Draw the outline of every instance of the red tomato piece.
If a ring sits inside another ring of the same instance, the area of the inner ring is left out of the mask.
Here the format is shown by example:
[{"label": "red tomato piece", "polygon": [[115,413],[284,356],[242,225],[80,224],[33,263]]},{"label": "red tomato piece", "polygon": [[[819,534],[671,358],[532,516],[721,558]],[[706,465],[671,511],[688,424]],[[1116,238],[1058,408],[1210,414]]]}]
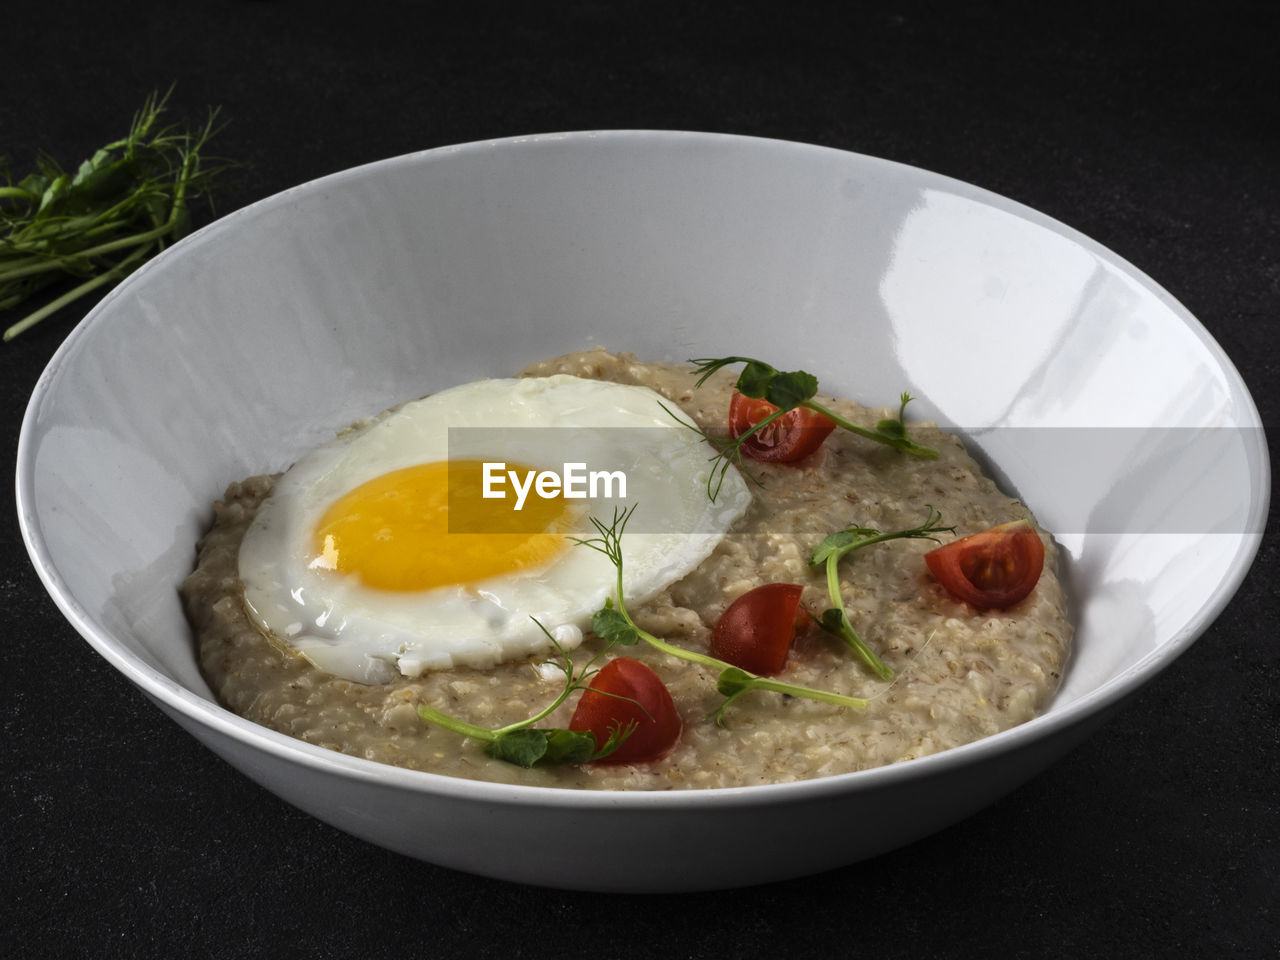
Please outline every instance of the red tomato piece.
[{"label": "red tomato piece", "polygon": [[616,657],[593,677],[578,703],[569,724],[571,730],[592,732],[598,746],[603,746],[614,729],[624,729],[634,721],[637,727],[615,752],[595,762],[606,764],[643,763],[659,759],[671,751],[681,736],[683,725],[669,691],[656,673],[639,661],[626,657]]},{"label": "red tomato piece", "polygon": [[718,619],[713,629],[711,644],[712,655],[719,659],[759,675],[774,675],[781,672],[798,629],[807,623],[807,614],[799,607],[803,586],[789,583],[768,583],[752,589],[735,600]]},{"label": "red tomato piece", "polygon": [[[828,417],[804,407],[796,407],[743,440],[741,447],[744,454],[752,459],[763,462],[795,462],[815,452],[835,428],[835,423]],[[765,400],[749,398],[735,390],[731,402],[729,416],[730,432],[735,439],[745,433],[754,425],[779,408]]]},{"label": "red tomato piece", "polygon": [[997,526],[950,543],[925,554],[926,563],[937,580],[956,598],[981,609],[1004,609],[1025,598],[1036,585],[1043,569],[1044,547],[1039,536],[1028,521],[1022,520]]}]

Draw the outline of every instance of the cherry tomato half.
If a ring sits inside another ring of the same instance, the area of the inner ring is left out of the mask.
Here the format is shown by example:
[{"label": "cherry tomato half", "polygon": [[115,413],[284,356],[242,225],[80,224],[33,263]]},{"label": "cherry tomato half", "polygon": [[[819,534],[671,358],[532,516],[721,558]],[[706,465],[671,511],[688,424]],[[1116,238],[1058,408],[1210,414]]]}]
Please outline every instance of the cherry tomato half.
[{"label": "cherry tomato half", "polygon": [[[797,407],[748,437],[741,446],[743,453],[750,458],[762,462],[792,462],[802,459],[815,451],[835,428],[835,423],[826,416],[803,407]],[[779,408],[765,400],[749,398],[735,390],[730,404],[729,423],[730,431],[735,439],[748,431],[753,425]]]},{"label": "cherry tomato half", "polygon": [[713,629],[711,647],[713,656],[746,670],[761,675],[774,675],[781,672],[798,629],[808,622],[807,614],[799,607],[803,586],[787,583],[768,583],[755,588],[737,598],[718,619]]},{"label": "cherry tomato half", "polygon": [[660,678],[647,666],[631,658],[618,656],[603,667],[591,680],[579,701],[569,724],[571,730],[592,732],[598,746],[603,746],[615,728],[625,729],[634,720],[636,728],[615,752],[595,762],[606,764],[642,763],[660,759],[674,748],[682,732],[682,722],[669,692]]},{"label": "cherry tomato half", "polygon": [[1043,569],[1044,549],[1041,539],[1027,520],[1022,520],[997,526],[961,539],[925,554],[926,563],[937,580],[955,597],[980,609],[1004,609],[1025,598],[1037,583]]}]

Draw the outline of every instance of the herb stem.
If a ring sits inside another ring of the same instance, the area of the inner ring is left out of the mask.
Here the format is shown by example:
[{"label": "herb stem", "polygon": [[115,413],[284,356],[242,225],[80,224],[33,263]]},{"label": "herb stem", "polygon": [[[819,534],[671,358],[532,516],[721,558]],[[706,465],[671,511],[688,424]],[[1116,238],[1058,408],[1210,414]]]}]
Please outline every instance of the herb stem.
[{"label": "herb stem", "polygon": [[18,278],[61,269],[65,258],[59,258],[53,259],[47,256],[31,255],[18,262],[14,265],[6,268],[0,268],[0,282]]},{"label": "herb stem", "polygon": [[36,258],[37,262],[21,265],[8,269],[0,269],[0,281],[64,270],[68,264],[90,259],[133,247],[150,244],[167,234],[172,228],[172,224],[167,222],[162,225],[144,233],[121,238],[65,256],[45,258]]},{"label": "herb stem", "polygon": [[729,702],[748,690],[760,689],[843,706],[865,708],[870,703],[866,699],[846,696],[760,676],[708,655],[682,648],[663,640],[640,628],[631,617],[626,608],[623,590],[623,570],[621,544],[621,530],[630,514],[620,516],[615,513],[614,524],[608,528],[593,519],[594,523],[603,536],[601,540],[578,540],[579,544],[588,546],[606,555],[613,561],[617,571],[615,609],[634,633],[652,647],[679,659],[698,664],[719,672],[722,684],[728,677],[733,691],[715,712],[720,717]]},{"label": "herb stem", "polygon": [[806,407],[830,419],[842,428],[857,435],[913,454],[923,459],[936,459],[940,456],[937,450],[914,442],[904,436],[900,438],[888,436],[884,433],[861,426],[841,416],[815,400],[809,399],[800,402],[800,406]]},{"label": "herb stem", "polygon": [[[484,728],[440,712],[420,702],[417,708],[419,716],[431,722],[461,735],[487,741],[495,740],[500,731]],[[508,726],[505,730],[512,728]]]},{"label": "herb stem", "polygon": [[747,672],[751,678],[751,688],[765,690],[843,706],[849,706],[864,709],[869,705],[869,699],[857,698],[788,683],[770,678],[757,676]]},{"label": "herb stem", "polygon": [[747,398],[764,400],[778,409],[729,442],[717,442],[695,426],[694,430],[717,446],[716,466],[709,477],[707,487],[709,498],[715,501],[731,462],[741,466],[742,446],[752,435],[781,416],[799,407],[805,407],[825,417],[849,432],[923,459],[938,459],[938,451],[913,441],[908,435],[904,418],[905,407],[912,398],[906,391],[900,395],[901,404],[897,419],[881,419],[873,429],[861,426],[841,416],[814,399],[818,391],[818,379],[805,371],[780,371],[768,364],[753,358],[732,356],[716,359],[691,359],[697,379],[695,388],[700,387],[714,374],[725,366],[741,362],[745,364],[734,385],[734,389]]},{"label": "herb stem", "polygon": [[824,564],[831,607],[816,621],[825,630],[839,637],[855,651],[869,668],[883,680],[893,680],[894,672],[878,656],[854,629],[846,611],[838,575],[838,565],[847,554],[873,544],[899,539],[924,539],[937,540],[936,532],[955,529],[941,526],[941,514],[929,505],[926,521],[918,527],[882,533],[872,528],[852,526],[829,535],[813,550],[810,561],[811,565]]},{"label": "herb stem", "polygon": [[21,321],[12,325],[4,331],[3,341],[7,342],[63,307],[99,287],[114,282],[133,268],[134,263],[143,260],[148,248],[144,247],[136,251],[111,270],[86,281],[24,317]]},{"label": "herb stem", "polygon": [[78,251],[73,257],[63,258],[72,260],[102,256],[116,251],[148,243],[161,238],[171,231],[176,217],[172,215],[166,222],[146,232],[116,239],[82,251]]},{"label": "herb stem", "polygon": [[638,636],[651,646],[675,657],[719,671],[733,670],[742,674],[749,689],[759,689],[846,706],[865,708],[869,701],[864,699],[846,696],[760,676],[710,656],[676,646],[660,639],[635,625],[619,601],[618,610],[635,630]]},{"label": "herb stem", "polygon": [[831,553],[826,560],[826,575],[829,595],[834,609],[839,613],[839,637],[853,649],[868,667],[879,677],[884,680],[893,680],[894,672],[870,647],[853,627],[844,605],[838,574],[839,559],[843,554]]}]

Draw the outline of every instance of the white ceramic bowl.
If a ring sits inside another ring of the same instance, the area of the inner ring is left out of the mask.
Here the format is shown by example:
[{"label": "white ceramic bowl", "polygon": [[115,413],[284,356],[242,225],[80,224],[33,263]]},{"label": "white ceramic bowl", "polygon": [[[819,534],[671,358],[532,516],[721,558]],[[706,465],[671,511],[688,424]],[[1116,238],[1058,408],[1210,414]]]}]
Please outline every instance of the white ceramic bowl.
[{"label": "white ceramic bowl", "polygon": [[[45,585],[78,632],[169,715],[218,754],[281,797],[341,829],[415,857],[482,874],[545,885],[631,891],[713,888],[777,879],[846,864],[907,843],[982,808],[1082,740],[1126,697],[1188,647],[1234,593],[1257,549],[1269,494],[1268,460],[1257,413],[1238,374],[1198,322],[1150,279],[1082,235],[1007,199],[918,169],[831,149],[740,137],[666,132],[599,132],[517,138],[434,150],[361,167],[301,186],[234,213],[182,242],[115,289],[67,339],[36,388],[20,438],[17,494],[24,538]],[[910,412],[954,426],[1061,538],[1078,637],[1063,689],[1039,719],[962,748],[896,766],[808,782],[740,789],[626,794],[499,786],[392,768],[307,745],[239,718],[218,706],[200,675],[176,592],[216,498],[231,480],[280,468],[354,418],[427,392],[597,343],[657,360],[741,353],[816,372],[824,389],[883,405],[907,388],[920,398]],[[564,836],[609,836],[609,849],[564,841]]]}]

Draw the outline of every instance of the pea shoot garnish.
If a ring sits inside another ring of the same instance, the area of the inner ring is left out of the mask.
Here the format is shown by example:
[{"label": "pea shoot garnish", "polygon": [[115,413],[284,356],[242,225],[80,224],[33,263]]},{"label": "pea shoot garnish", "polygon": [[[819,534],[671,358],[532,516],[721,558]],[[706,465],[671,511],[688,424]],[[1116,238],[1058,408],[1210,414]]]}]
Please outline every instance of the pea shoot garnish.
[{"label": "pea shoot garnish", "polygon": [[781,462],[795,461],[812,452],[835,426],[865,438],[923,459],[937,459],[938,451],[912,441],[905,426],[904,412],[912,397],[906,392],[901,393],[898,417],[881,419],[873,428],[863,427],[837,414],[815,399],[819,387],[816,377],[804,371],[780,371],[765,362],[748,357],[732,356],[722,358],[689,360],[695,367],[698,388],[723,367],[739,363],[745,364],[735,384],[736,395],[730,418],[732,440],[712,437],[692,427],[720,449],[707,485],[709,498],[715,501],[730,465],[742,466],[743,455],[755,460]]},{"label": "pea shoot garnish", "polygon": [[886,533],[868,527],[852,526],[830,534],[813,550],[810,561],[812,565],[824,564],[831,605],[817,621],[824,630],[840,638],[853,649],[867,666],[881,679],[892,680],[894,673],[865,642],[853,627],[846,611],[839,583],[838,566],[842,558],[854,551],[873,544],[898,539],[928,539],[940,542],[935,534],[945,531],[954,532],[954,527],[941,526],[941,513],[929,505],[926,521],[917,527]]},{"label": "pea shoot garnish", "polygon": [[868,700],[818,690],[757,675],[711,656],[682,648],[662,640],[640,628],[627,611],[623,594],[623,560],[621,540],[627,522],[636,509],[634,505],[625,511],[615,508],[612,522],[607,525],[595,517],[589,518],[600,536],[587,539],[574,538],[578,544],[594,549],[609,558],[616,570],[616,602],[610,601],[592,616],[592,631],[606,641],[627,644],[643,641],[652,647],[677,658],[704,666],[718,672],[717,691],[726,698],[710,715],[721,725],[729,705],[740,696],[752,690],[762,690],[845,706],[866,708]]},{"label": "pea shoot garnish", "polygon": [[8,327],[2,336],[7,341],[82,296],[117,282],[161,249],[190,231],[189,202],[208,191],[212,178],[229,164],[211,162],[200,154],[215,132],[216,110],[196,129],[158,125],[168,96],[150,95],[134,118],[126,136],[99,149],[72,174],[63,170],[51,157],[40,156],[35,171],[14,182],[0,157],[0,311],[15,308],[51,285],[75,277],[79,284]]},{"label": "pea shoot garnish", "polygon": [[616,751],[635,730],[634,723],[613,725],[604,743],[600,745],[591,731],[556,728],[534,728],[535,724],[552,713],[576,690],[587,688],[589,679],[600,670],[595,664],[613,645],[612,640],[575,674],[575,666],[569,655],[542,624],[534,619],[560,655],[559,659],[547,661],[562,671],[565,677],[564,687],[550,704],[530,718],[496,729],[484,728],[448,715],[421,703],[418,708],[420,718],[461,735],[483,741],[485,755],[528,768],[539,762],[558,763],[584,763],[603,759]]}]

